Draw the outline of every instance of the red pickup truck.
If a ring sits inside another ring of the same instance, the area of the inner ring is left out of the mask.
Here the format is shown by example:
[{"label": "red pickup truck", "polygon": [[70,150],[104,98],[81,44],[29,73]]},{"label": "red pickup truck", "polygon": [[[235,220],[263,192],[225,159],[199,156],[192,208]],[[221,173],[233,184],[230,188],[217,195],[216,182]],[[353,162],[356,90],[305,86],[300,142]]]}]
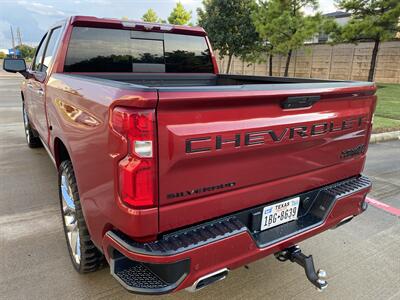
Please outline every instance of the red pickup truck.
[{"label": "red pickup truck", "polygon": [[81,273],[95,271],[107,261],[114,277],[129,291],[147,294],[160,294],[186,289],[195,291],[224,278],[229,271],[274,253],[279,260],[296,262],[304,268],[308,279],[319,289],[326,288],[325,271],[315,271],[312,256],[304,255],[296,243],[326,230],[344,224],[368,208],[365,199],[371,187],[370,181],[362,175],[376,102],[374,83],[362,82],[232,75],[220,74],[206,33],[203,28],[75,16],[50,28],[41,41],[31,66],[27,68],[23,59],[4,59],[4,70],[24,75],[21,92],[26,139],[29,147],[45,146],[59,173],[59,192],[64,229],[70,256],[75,269]]}]

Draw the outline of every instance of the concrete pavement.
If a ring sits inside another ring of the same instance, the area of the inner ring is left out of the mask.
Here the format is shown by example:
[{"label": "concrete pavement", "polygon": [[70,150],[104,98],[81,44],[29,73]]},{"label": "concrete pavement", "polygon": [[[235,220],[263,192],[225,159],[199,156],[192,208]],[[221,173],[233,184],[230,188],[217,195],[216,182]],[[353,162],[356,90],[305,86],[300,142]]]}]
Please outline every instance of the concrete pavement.
[{"label": "concrete pavement", "polygon": [[[0,299],[105,299],[141,299],[146,297],[127,293],[109,274],[108,267],[95,273],[84,275],[77,274],[71,267],[63,234],[58,202],[56,172],[44,149],[30,149],[26,146],[24,137],[19,94],[19,76],[0,75]],[[231,272],[227,279],[194,294],[180,292],[173,295],[158,297],[162,299],[346,299],[400,299],[400,218],[371,206],[365,213],[348,224],[337,229],[326,232],[302,243],[301,246],[307,254],[313,254],[316,265],[328,271],[329,288],[322,293],[317,292],[307,281],[301,268],[291,263],[281,263],[271,256],[249,265],[249,269],[242,268]],[[371,197],[400,209],[400,140],[386,143],[371,145],[365,172],[375,183]]]}]

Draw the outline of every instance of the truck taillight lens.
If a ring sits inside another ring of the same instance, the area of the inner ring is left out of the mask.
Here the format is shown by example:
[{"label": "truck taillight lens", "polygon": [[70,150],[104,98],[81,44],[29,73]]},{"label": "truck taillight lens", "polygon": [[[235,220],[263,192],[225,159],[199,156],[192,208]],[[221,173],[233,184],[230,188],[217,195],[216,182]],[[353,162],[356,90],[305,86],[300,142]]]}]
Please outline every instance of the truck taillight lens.
[{"label": "truck taillight lens", "polygon": [[131,206],[137,208],[154,207],[156,204],[156,195],[155,191],[156,183],[156,178],[154,150],[155,126],[155,117],[154,110],[137,110],[120,107],[115,107],[112,113],[112,126],[114,130],[126,138],[128,143],[128,155],[120,161],[118,165],[119,177],[119,193],[122,201]]}]

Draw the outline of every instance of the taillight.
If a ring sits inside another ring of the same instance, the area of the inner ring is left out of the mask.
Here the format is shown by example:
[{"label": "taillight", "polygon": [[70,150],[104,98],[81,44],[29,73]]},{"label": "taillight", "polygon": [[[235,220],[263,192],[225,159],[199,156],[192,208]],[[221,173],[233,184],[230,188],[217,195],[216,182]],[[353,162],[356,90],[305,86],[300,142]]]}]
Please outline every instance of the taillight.
[{"label": "taillight", "polygon": [[156,182],[154,148],[155,130],[155,117],[154,110],[137,110],[120,107],[115,107],[112,113],[112,126],[114,130],[126,138],[128,143],[128,155],[120,161],[118,165],[119,179],[119,193],[122,201],[131,206],[136,208],[153,207],[156,205],[156,194],[155,192]]}]

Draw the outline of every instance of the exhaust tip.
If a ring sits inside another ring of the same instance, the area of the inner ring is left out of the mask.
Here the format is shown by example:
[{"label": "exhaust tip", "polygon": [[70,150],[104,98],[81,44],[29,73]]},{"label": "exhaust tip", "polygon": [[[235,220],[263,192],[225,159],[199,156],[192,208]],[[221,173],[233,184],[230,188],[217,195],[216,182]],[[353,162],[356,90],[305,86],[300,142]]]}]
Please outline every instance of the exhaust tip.
[{"label": "exhaust tip", "polygon": [[227,277],[229,270],[226,268],[214,272],[206,275],[200,278],[191,286],[186,289],[187,291],[191,292],[195,292],[211,284],[224,279]]},{"label": "exhaust tip", "polygon": [[331,229],[335,229],[341,226],[346,224],[351,221],[354,217],[352,214],[351,216],[349,216],[343,219],[336,225]]}]

